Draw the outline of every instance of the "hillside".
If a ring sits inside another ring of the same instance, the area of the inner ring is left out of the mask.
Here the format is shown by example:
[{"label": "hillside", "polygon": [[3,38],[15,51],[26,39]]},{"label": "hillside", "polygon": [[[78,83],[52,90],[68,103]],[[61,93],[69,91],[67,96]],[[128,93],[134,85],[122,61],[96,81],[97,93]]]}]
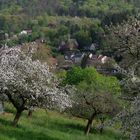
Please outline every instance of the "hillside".
[{"label": "hillside", "polygon": [[105,130],[102,135],[94,130],[92,131],[95,131],[94,135],[90,134],[88,137],[84,135],[83,130],[86,123],[86,121],[60,114],[53,112],[45,112],[44,110],[38,109],[33,113],[33,117],[31,118],[27,118],[27,114],[28,113],[24,112],[19,124],[16,129],[9,125],[12,118],[13,120],[13,114],[12,114],[14,111],[11,105],[7,104],[6,111],[5,115],[0,115],[0,140],[49,140],[94,140],[119,140],[122,138],[126,140],[122,137],[114,130],[109,129],[108,131]]},{"label": "hillside", "polygon": [[124,140],[128,139],[133,140],[140,140],[140,85],[140,0],[0,0],[0,140]]},{"label": "hillside", "polygon": [[[3,32],[8,34],[8,37],[13,38],[19,34],[23,30],[32,30],[32,34],[29,38],[23,39],[27,42],[33,41],[37,39],[42,38],[46,41],[47,45],[49,45],[56,56],[58,47],[62,41],[66,41],[70,38],[68,37],[77,39],[76,35],[82,30],[82,31],[86,32],[86,37],[90,38],[85,45],[89,45],[91,42],[99,44],[100,46],[104,46],[103,38],[104,28],[107,25],[120,23],[129,18],[129,16],[136,14],[136,9],[132,1],[120,0],[76,0],[78,1],[72,0],[34,0],[30,1],[26,0],[0,0],[0,33]],[[16,44],[23,43],[20,41],[15,40],[7,44],[11,44],[8,46],[12,46]]]},{"label": "hillside", "polygon": [[[17,24],[19,29],[27,28],[28,24],[29,24],[30,20],[35,20],[39,16],[43,16],[47,15],[52,16],[69,16],[76,17],[74,16],[83,17],[94,18],[98,19],[104,23],[105,25],[107,21],[104,21],[107,17],[110,18],[108,22],[112,21],[113,22],[118,22],[122,21],[122,17],[124,19],[126,19],[129,14],[130,16],[133,12],[134,8],[133,4],[128,3],[121,0],[105,0],[107,1],[102,0],[98,1],[99,0],[80,0],[76,1],[72,0],[64,1],[66,0],[34,0],[30,1],[26,0],[1,0],[0,3],[0,30],[7,30],[9,24],[13,26],[11,30],[9,31],[14,31],[14,28],[15,29],[13,24]],[[18,29],[15,30],[16,31],[18,31]],[[114,19],[117,18],[117,20]]]},{"label": "hillside", "polygon": [[[101,18],[102,14],[105,14],[110,11],[111,12],[113,11],[117,13],[117,12],[126,11],[132,10],[133,6],[129,4],[129,1],[115,0],[105,0],[107,1],[101,0],[59,0],[34,0],[30,1],[26,0],[4,0],[6,1],[1,0],[0,3],[0,9],[5,10],[7,9],[7,13],[8,12],[8,8],[12,15],[17,11],[24,13],[30,16],[36,16],[42,14],[47,13],[50,15],[64,15],[79,16],[83,16],[92,17]],[[15,11],[13,14],[12,11],[13,10]]]}]

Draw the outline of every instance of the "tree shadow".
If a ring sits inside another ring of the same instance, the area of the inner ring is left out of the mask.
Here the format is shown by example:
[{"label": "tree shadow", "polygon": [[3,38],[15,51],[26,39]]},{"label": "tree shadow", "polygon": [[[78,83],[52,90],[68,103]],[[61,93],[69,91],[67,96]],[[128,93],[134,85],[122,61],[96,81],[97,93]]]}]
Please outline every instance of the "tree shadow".
[{"label": "tree shadow", "polygon": [[22,140],[60,140],[60,139],[54,136],[47,135],[50,133],[46,133],[35,131],[33,131],[29,129],[22,127],[24,126],[18,125],[17,127],[13,127],[12,128],[11,123],[10,121],[6,121],[2,119],[0,119],[0,124],[5,125],[3,126],[8,126],[8,129],[3,127],[2,128],[1,130],[0,128],[0,132],[3,136],[9,138],[7,139]]},{"label": "tree shadow", "polygon": [[48,127],[45,123],[44,125],[43,122],[34,122],[34,125],[45,128],[47,127],[48,129],[53,130],[60,131],[66,133],[64,132],[75,133],[77,134],[78,131],[84,131],[85,128],[86,127],[80,124],[67,122],[63,122],[63,120],[61,121],[49,121],[48,123]]},{"label": "tree shadow", "polygon": [[48,134],[41,133],[30,131],[24,131],[21,129],[17,129],[19,130],[14,131],[16,130],[9,130],[11,131],[6,130],[6,131],[1,130],[1,132],[4,136],[5,134],[5,137],[9,137],[9,139],[20,140],[60,140],[60,139],[53,137],[46,135]]},{"label": "tree shadow", "polygon": [[11,121],[5,120],[0,118],[0,124],[7,126],[7,125],[11,125],[12,124]]},{"label": "tree shadow", "polygon": [[11,120],[7,120],[0,118],[0,124],[4,126],[6,126],[10,128],[10,127],[14,129],[19,129],[26,130],[25,126],[24,128],[19,122],[16,127],[12,126],[12,121]]}]

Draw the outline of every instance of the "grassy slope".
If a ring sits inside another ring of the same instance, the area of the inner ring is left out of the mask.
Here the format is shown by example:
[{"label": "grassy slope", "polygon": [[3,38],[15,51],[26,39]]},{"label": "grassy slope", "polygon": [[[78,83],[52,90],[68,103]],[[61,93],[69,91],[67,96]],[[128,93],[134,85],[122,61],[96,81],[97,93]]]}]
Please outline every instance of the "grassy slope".
[{"label": "grassy slope", "polygon": [[14,117],[12,113],[13,109],[8,105],[7,112],[10,112],[3,115],[0,115],[0,140],[125,140],[118,134],[110,130],[106,130],[102,135],[96,132],[92,133],[88,137],[83,134],[84,124],[85,126],[85,121],[76,119],[77,118],[70,118],[59,114],[54,112],[48,113],[42,110],[38,110],[33,114],[33,118],[31,119],[27,119],[27,114],[25,111],[23,114],[19,124],[16,129],[10,126],[11,121]]}]

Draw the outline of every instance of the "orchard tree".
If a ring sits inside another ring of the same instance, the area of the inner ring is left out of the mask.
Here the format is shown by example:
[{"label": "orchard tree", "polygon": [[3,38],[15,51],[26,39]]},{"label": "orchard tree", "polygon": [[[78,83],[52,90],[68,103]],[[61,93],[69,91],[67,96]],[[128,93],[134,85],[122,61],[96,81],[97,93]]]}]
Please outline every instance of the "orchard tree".
[{"label": "orchard tree", "polygon": [[126,134],[130,136],[130,140],[139,140],[140,138],[140,97],[139,94],[131,104],[131,108],[128,108],[126,109],[117,116],[120,120],[121,118],[122,125],[122,129]]},{"label": "orchard tree", "polygon": [[26,55],[22,52],[20,48],[7,48],[9,49],[4,49],[0,51],[0,96],[7,99],[12,103],[16,110],[16,114],[14,119],[13,122],[13,126],[16,126],[21,115],[24,110],[28,110],[33,107],[41,107],[49,109],[53,109],[62,110],[66,108],[64,107],[71,106],[71,102],[68,97],[66,93],[64,88],[59,89],[61,88],[58,86],[58,82],[54,76],[49,70],[49,68],[47,64],[42,63],[39,61],[33,61],[31,57],[31,55]]},{"label": "orchard tree", "polygon": [[120,25],[108,27],[108,33],[106,37],[107,37],[109,48],[106,49],[108,53],[112,54],[112,55],[115,59],[117,63],[115,67],[118,71],[120,73],[123,75],[122,79],[120,83],[121,83],[123,89],[123,93],[122,95],[123,99],[124,99],[130,102],[131,107],[126,109],[120,116],[120,117],[122,121],[125,132],[129,132],[131,140],[138,140],[140,137],[140,126],[139,128],[140,120],[139,118],[140,114],[139,106],[140,104],[140,97],[139,99],[140,93],[140,20],[136,19],[130,19],[129,21],[125,22]]},{"label": "orchard tree", "polygon": [[126,69],[127,70],[137,63],[140,59],[140,46],[139,48],[140,42],[140,20],[136,19],[129,19],[129,21],[128,21],[116,26],[110,26],[106,28],[106,39],[108,48],[107,46],[105,49],[109,56],[110,55],[115,58],[116,62],[118,62],[118,63],[121,67]]},{"label": "orchard tree", "polygon": [[[115,65],[115,66],[118,70],[118,71],[124,75],[124,78],[122,83],[126,85],[124,88],[125,90],[129,89],[130,90],[126,92],[131,94],[129,94],[129,96],[133,96],[135,97],[139,92],[138,87],[139,86],[135,84],[135,81],[138,82],[140,77],[140,46],[140,20],[136,19],[130,19],[129,21],[125,22],[120,25],[115,26],[111,26],[107,28],[107,33],[106,35],[108,46],[105,50],[110,55],[115,59],[118,65]],[[128,83],[129,80],[129,85]]]},{"label": "orchard tree", "polygon": [[112,116],[113,116],[120,110],[120,106],[117,98],[120,92],[120,89],[119,84],[116,78],[114,77],[107,77],[100,74],[93,68],[87,68],[83,69],[79,68],[74,68],[68,72],[64,81],[64,83],[67,83],[71,85],[75,85],[77,90],[76,90],[75,94],[72,94],[71,97],[73,101],[72,108],[69,108],[68,111],[73,115],[78,117],[83,118],[88,120],[87,125],[85,129],[85,134],[89,135],[88,134],[90,131],[92,127],[92,124],[95,118],[103,115]]}]

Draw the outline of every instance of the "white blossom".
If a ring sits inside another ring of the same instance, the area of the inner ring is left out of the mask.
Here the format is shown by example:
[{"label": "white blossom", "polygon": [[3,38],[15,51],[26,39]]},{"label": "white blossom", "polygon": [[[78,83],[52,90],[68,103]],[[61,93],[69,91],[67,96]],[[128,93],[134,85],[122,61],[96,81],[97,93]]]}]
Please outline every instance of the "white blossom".
[{"label": "white blossom", "polygon": [[49,68],[47,64],[43,64],[39,61],[32,61],[32,59],[30,55],[29,56],[24,54],[20,49],[21,48],[9,48],[0,51],[0,97],[4,97],[6,95],[9,100],[13,103],[16,108],[20,107],[24,104],[24,109],[26,108],[27,109],[33,106],[46,107],[50,109],[52,108],[56,108],[62,110],[66,107],[71,105],[69,98],[69,96],[62,90],[58,88],[57,89],[58,82],[54,76],[49,70]]}]

